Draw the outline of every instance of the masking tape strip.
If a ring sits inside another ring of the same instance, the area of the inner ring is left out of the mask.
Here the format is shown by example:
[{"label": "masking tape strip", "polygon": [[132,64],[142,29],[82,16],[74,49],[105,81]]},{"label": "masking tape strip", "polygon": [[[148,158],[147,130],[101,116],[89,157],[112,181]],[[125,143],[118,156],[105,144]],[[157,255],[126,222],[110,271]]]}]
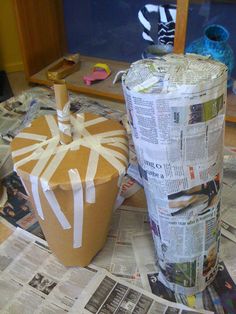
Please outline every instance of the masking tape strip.
[{"label": "masking tape strip", "polygon": [[110,142],[106,143],[111,146],[117,147],[122,149],[123,150],[128,153],[128,147],[122,143],[108,143]]},{"label": "masking tape strip", "polygon": [[126,145],[128,148],[128,144],[126,139],[119,137],[114,137],[116,138],[112,137],[107,137],[109,138],[104,138],[100,139],[100,142],[103,143],[118,143],[116,142],[122,143]]},{"label": "masking tape strip", "polygon": [[96,174],[98,162],[99,160],[99,155],[96,150],[91,150],[90,152],[87,169],[85,180],[86,182],[86,202],[91,203],[95,203],[95,193],[94,178]]},{"label": "masking tape strip", "polygon": [[78,248],[82,246],[83,225],[84,200],[83,199],[83,188],[78,170],[76,169],[70,169],[68,172],[73,192],[74,206],[74,218],[73,239],[73,246],[74,248]]},{"label": "masking tape strip", "polygon": [[47,138],[47,136],[36,134],[32,133],[28,133],[23,132],[19,133],[16,137],[17,138],[23,138],[39,141],[45,141]]},{"label": "masking tape strip", "polygon": [[38,188],[38,177],[36,177],[32,175],[30,175],[30,179],[32,187],[32,193],[36,208],[37,211],[39,216],[43,221],[44,219],[43,210],[42,210],[40,198]]},{"label": "masking tape strip", "polygon": [[48,144],[48,145],[38,160],[36,164],[32,170],[30,175],[39,176],[48,162],[52,154],[56,149],[57,145],[59,141],[59,139],[52,142]]},{"label": "masking tape strip", "polygon": [[124,170],[124,166],[118,159],[114,157],[110,154],[108,154],[104,152],[102,155],[103,158],[107,160],[107,162],[111,164],[119,173],[120,176],[122,174]]},{"label": "masking tape strip", "polygon": [[126,135],[126,131],[124,130],[116,130],[114,131],[110,131],[96,134],[96,137],[101,138],[106,137],[104,138],[109,137],[120,135]]},{"label": "masking tape strip", "polygon": [[56,154],[52,159],[43,173],[40,179],[44,191],[45,191],[50,189],[49,182],[55,171],[58,167],[61,162],[64,158],[65,154],[66,156],[67,151],[65,150],[66,151],[62,151]]},{"label": "masking tape strip", "polygon": [[102,122],[107,121],[107,119],[103,117],[98,117],[100,118],[95,118],[95,119],[84,122],[84,127],[88,127]]},{"label": "masking tape strip", "polygon": [[70,137],[71,137],[71,130],[70,113],[70,101],[68,101],[64,106],[62,110],[58,109],[57,108],[58,127],[61,133],[62,133]]},{"label": "masking tape strip", "polygon": [[13,158],[27,153],[35,150],[42,146],[46,145],[45,142],[43,143],[36,143],[32,145],[30,145],[26,147],[24,147],[20,149],[16,150],[12,152],[12,156]]},{"label": "masking tape strip", "polygon": [[51,156],[52,155],[47,152],[50,151],[53,149],[55,150],[58,143],[58,141],[55,141],[50,143],[49,144],[41,156],[41,158],[39,158],[36,164],[31,172],[30,178],[32,185],[32,193],[36,208],[40,217],[44,220],[43,212],[41,204],[41,202],[38,191],[38,177],[44,168]]},{"label": "masking tape strip", "polygon": [[70,123],[70,118],[68,117],[64,118],[66,117],[62,118],[61,119],[58,115],[58,121],[63,123],[64,122]]},{"label": "masking tape strip", "polygon": [[39,148],[35,150],[32,154],[24,158],[19,160],[20,161],[15,162],[14,167],[14,169],[16,169],[21,166],[30,161],[33,160],[37,159],[44,150],[40,147]]},{"label": "masking tape strip", "polygon": [[51,133],[52,137],[54,137],[58,135],[59,137],[59,132],[57,124],[55,120],[54,116],[50,115],[46,115],[45,117],[49,128]]},{"label": "masking tape strip", "polygon": [[127,159],[124,155],[117,151],[111,150],[113,149],[106,148],[106,153],[109,153],[113,156],[118,158],[122,160],[126,163],[127,161]]},{"label": "masking tape strip", "polygon": [[[12,156],[15,157],[22,155],[35,150],[36,151],[37,149],[42,147],[45,146],[51,142],[54,142],[59,136],[56,136],[43,142],[33,144],[19,149],[12,152]],[[30,135],[28,138],[24,137],[27,139],[31,140]],[[59,133],[57,134],[59,135]]]},{"label": "masking tape strip", "polygon": [[71,125],[69,124],[61,123],[59,120],[58,122],[58,126],[60,131],[65,134],[69,136],[71,136]]},{"label": "masking tape strip", "polygon": [[70,229],[71,227],[71,226],[66,217],[61,209],[59,204],[55,196],[53,191],[48,190],[43,192],[53,212],[57,218],[63,229]]},{"label": "masking tape strip", "polygon": [[125,170],[124,172],[120,174],[117,185],[119,187],[121,187],[124,175],[125,175]]}]

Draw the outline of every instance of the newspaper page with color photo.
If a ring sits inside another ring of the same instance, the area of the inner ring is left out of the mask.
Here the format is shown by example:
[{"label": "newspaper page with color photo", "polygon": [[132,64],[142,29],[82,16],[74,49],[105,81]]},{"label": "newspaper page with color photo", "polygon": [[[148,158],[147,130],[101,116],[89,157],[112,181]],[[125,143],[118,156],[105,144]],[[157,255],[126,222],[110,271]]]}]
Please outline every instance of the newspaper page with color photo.
[{"label": "newspaper page with color photo", "polygon": [[69,312],[79,295],[86,287],[89,281],[93,279],[97,272],[97,268],[93,266],[85,268],[75,267],[68,268],[62,265],[49,250],[46,242],[18,228],[7,240],[0,245],[0,312],[5,314],[10,313],[45,313],[49,314]]},{"label": "newspaper page with color photo", "polygon": [[104,271],[105,272],[100,272],[86,288],[82,293],[72,309],[72,313],[76,313],[87,314],[91,313],[96,314],[110,314],[114,313],[121,314],[127,313],[134,314],[189,314],[212,313],[214,312],[202,310],[195,311],[192,309],[183,305],[167,301],[137,287],[129,284],[114,276],[109,273]]},{"label": "newspaper page with color photo", "polygon": [[[236,312],[236,287],[235,283],[236,273],[235,265],[236,261],[234,243],[225,238],[222,239],[221,252],[221,256],[224,262],[220,261],[218,267],[218,272],[212,283],[202,292],[189,296],[174,292],[165,286],[159,279],[159,274],[160,270],[157,265],[156,258],[154,251],[154,246],[150,232],[133,235],[133,249],[135,254],[136,262],[140,272],[140,276],[144,289],[170,301],[184,304],[193,308],[196,310],[200,309],[204,309],[212,311],[216,314],[231,314]],[[178,269],[178,276],[183,276],[183,269]],[[143,256],[147,257],[144,260]]]},{"label": "newspaper page with color photo", "polygon": [[236,206],[235,202],[236,188],[236,147],[225,147],[224,160],[224,176],[223,180],[222,203],[222,234],[229,239],[235,243],[236,243]]},{"label": "newspaper page with color photo", "polygon": [[173,291],[190,295],[203,290],[215,277],[219,258],[220,220],[220,205],[222,182],[224,121],[227,90],[227,70],[224,65],[204,57],[193,55],[174,55],[170,54],[160,58],[140,60],[132,64],[129,70],[123,77],[123,87],[132,134],[147,200],[150,219],[160,269],[159,280]]}]

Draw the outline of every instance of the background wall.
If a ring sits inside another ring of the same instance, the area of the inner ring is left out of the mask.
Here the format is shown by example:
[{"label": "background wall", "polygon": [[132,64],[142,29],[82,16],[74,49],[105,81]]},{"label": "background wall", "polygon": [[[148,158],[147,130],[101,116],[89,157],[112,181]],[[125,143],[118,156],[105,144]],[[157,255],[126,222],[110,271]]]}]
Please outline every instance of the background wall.
[{"label": "background wall", "polygon": [[[64,13],[66,33],[69,51],[71,52],[80,51],[79,53],[103,58],[127,61],[131,62],[141,58],[141,55],[147,44],[141,37],[142,27],[139,22],[138,17],[138,11],[146,4],[176,3],[176,1],[148,0],[119,0],[115,1],[107,0],[64,0]],[[226,27],[230,33],[230,38],[229,43],[232,47],[236,56],[236,39],[235,41],[236,23],[235,13],[236,11],[236,1],[227,1],[195,0],[190,2],[187,36],[187,45],[192,41],[202,36],[206,25],[218,23]],[[151,13],[150,17],[153,23],[153,35],[157,30],[157,22],[155,13]],[[233,74],[236,78],[236,66]]]},{"label": "background wall", "polygon": [[7,72],[13,72],[23,70],[23,64],[21,55],[20,50],[19,41],[17,31],[15,18],[11,0],[1,0],[0,17],[0,70],[4,70]]}]

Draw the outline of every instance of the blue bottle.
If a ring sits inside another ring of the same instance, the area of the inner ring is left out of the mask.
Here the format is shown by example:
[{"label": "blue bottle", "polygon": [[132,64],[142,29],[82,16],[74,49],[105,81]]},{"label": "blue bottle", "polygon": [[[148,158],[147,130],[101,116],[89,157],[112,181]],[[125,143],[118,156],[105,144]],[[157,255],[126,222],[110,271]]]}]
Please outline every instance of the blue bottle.
[{"label": "blue bottle", "polygon": [[229,38],[229,34],[228,30],[224,27],[216,24],[213,24],[206,27],[204,31],[204,36],[194,41],[187,47],[186,52],[189,53],[194,53],[206,56],[209,55],[215,60],[219,61],[225,64],[228,68],[228,86],[229,88],[232,84],[231,74],[234,67],[234,55],[233,51],[227,42]]}]

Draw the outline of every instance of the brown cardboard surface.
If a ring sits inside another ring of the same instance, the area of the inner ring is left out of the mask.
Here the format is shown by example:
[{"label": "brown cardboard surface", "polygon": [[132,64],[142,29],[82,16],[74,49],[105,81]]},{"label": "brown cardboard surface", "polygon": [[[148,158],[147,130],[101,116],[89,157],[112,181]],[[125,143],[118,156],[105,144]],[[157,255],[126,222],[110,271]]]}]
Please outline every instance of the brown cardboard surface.
[{"label": "brown cardboard surface", "polygon": [[[51,249],[64,265],[73,266],[77,265],[82,266],[88,265],[93,257],[104,245],[109,227],[113,206],[119,189],[118,185],[119,173],[111,164],[100,155],[94,181],[96,192],[96,199],[95,203],[86,203],[84,197],[84,204],[82,244],[81,248],[73,248],[73,232],[74,206],[73,193],[68,173],[69,169],[77,169],[80,175],[83,188],[83,193],[85,196],[86,182],[85,180],[90,150],[89,148],[81,145],[77,150],[68,150],[62,161],[58,166],[52,177],[48,182],[49,188],[53,191],[62,211],[71,225],[71,229],[63,229],[51,208],[46,198],[39,180],[39,195],[43,211],[44,221],[39,217],[37,211],[35,211],[43,231]],[[37,161],[31,158],[28,162],[20,166],[17,166],[17,171],[27,188],[30,194],[32,203],[36,209],[37,205],[32,196],[32,185],[30,179],[30,175]],[[115,130],[125,130],[118,122],[107,120],[87,127],[87,131],[92,135]],[[33,121],[30,127],[23,130],[23,133],[30,133],[47,136],[47,140],[52,137],[50,130],[46,122],[45,117],[41,117]],[[40,142],[32,139],[17,137],[11,142],[12,152]],[[107,147],[122,154],[126,158],[128,158],[128,152],[120,148],[107,144],[101,144],[102,146]],[[85,122],[98,118],[99,116],[89,113],[84,113]],[[32,151],[19,156],[13,157],[14,163],[32,154]],[[125,133],[111,137],[127,139]],[[56,150],[49,159],[49,163],[58,151]],[[125,171],[125,162],[120,159],[119,160],[124,166]],[[59,143],[57,149],[62,147]],[[40,179],[43,170],[38,178]],[[55,121],[58,119],[54,116]]]},{"label": "brown cardboard surface", "polygon": [[[60,224],[50,208],[49,204],[43,194],[41,186],[40,189],[40,194],[41,202],[44,212],[44,221],[39,217],[36,210],[35,212],[50,248],[60,261],[67,266],[85,266],[89,264],[93,258],[104,246],[109,229],[113,207],[115,202],[118,190],[117,184],[118,176],[109,181],[96,187],[96,203],[92,204],[85,203],[84,213],[83,234],[83,243],[81,248],[73,248],[73,227],[71,229],[63,230]],[[54,192],[62,210],[72,226],[73,226],[73,193],[69,190],[63,190],[58,187]],[[24,183],[30,193],[31,191],[31,182],[24,180]],[[31,194],[30,199],[35,209],[36,205]]]},{"label": "brown cardboard surface", "polygon": [[[64,189],[71,189],[71,187],[68,175],[68,170],[76,168],[80,172],[81,181],[84,182],[87,169],[89,155],[90,151],[87,147],[81,146],[79,150],[68,150],[64,158],[62,163],[58,166],[57,170],[52,177],[49,183],[51,190],[59,186]],[[99,162],[95,178],[95,183],[97,184],[105,182],[112,177],[117,175],[117,170],[101,156],[99,158]],[[124,131],[124,135],[120,135],[116,137],[126,138],[124,128],[116,121],[106,119],[105,121],[95,125],[92,125],[86,128],[92,135],[115,130],[120,130]],[[33,121],[30,127],[26,128],[21,132],[47,136],[47,140],[51,138],[51,133],[44,116]],[[12,141],[11,146],[12,152],[39,143],[38,141],[32,139],[16,138]],[[32,170],[37,162],[37,160],[31,159],[29,162],[17,168],[17,172],[19,176],[27,179]],[[110,148],[121,153],[128,157],[128,153],[119,148],[106,144],[102,144],[102,146]],[[97,114],[85,113],[85,121],[89,121],[99,117]],[[30,156],[32,152],[30,152],[20,156],[13,157],[14,164],[18,161],[25,157]],[[52,117],[57,121],[57,116]],[[49,161],[50,161],[55,154],[53,154]],[[57,147],[61,147],[60,143]],[[45,148],[46,144],[42,147]],[[125,162],[121,161],[125,165]]]}]

